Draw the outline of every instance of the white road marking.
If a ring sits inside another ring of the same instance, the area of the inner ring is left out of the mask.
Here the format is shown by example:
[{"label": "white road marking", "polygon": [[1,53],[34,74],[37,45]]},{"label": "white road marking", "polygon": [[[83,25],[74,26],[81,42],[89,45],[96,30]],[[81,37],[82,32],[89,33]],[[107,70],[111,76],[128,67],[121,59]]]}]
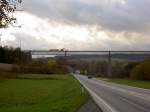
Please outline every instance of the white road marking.
[{"label": "white road marking", "polygon": [[[109,88],[116,91],[117,93],[117,91],[121,94],[127,95],[131,97],[131,96],[133,97],[142,99],[143,102],[143,100],[145,101],[149,101],[146,103],[150,103],[150,95],[146,94],[142,94],[137,92],[133,90],[133,91],[129,89],[128,91],[128,89],[119,87],[112,84],[111,86],[111,83],[107,83],[106,81],[106,84],[103,80],[103,82],[96,80],[91,79],[89,80],[90,79],[86,79],[90,82],[94,84]],[[117,112],[117,110],[111,106],[108,102],[104,101],[99,95],[98,97],[98,94],[87,86],[86,87],[86,83],[84,86],[89,92],[93,98],[94,100],[97,104],[98,105],[99,105],[104,112]],[[149,112],[149,110],[144,108],[144,107],[129,100],[125,98],[121,97],[121,99],[125,102],[129,103],[129,105],[132,105],[138,108],[138,109],[143,111],[144,112]],[[81,82],[79,83],[83,84],[85,83],[82,83],[82,78],[83,79],[86,77],[82,76],[76,76],[78,77],[74,76]],[[80,79],[81,77],[81,81]],[[84,79],[83,81],[84,82]]]},{"label": "white road marking", "polygon": [[137,97],[146,101],[150,101],[150,96],[149,95],[145,95],[135,92],[128,90],[117,87],[110,86],[112,85],[107,83],[106,84],[98,83],[100,82],[96,80],[91,82],[93,82],[93,83],[106,87],[119,91],[127,94],[131,96],[133,96]]},{"label": "white road marking", "polygon": [[121,99],[125,101],[126,102],[130,103],[131,105],[135,105],[134,106],[139,108],[145,112],[149,112],[150,111],[141,106],[128,100],[124,98],[121,97]]},{"label": "white road marking", "polygon": [[104,112],[118,112],[113,108],[101,98],[94,92],[87,87],[85,85],[85,87],[89,92],[97,104],[97,105],[101,106],[100,107],[103,111]]},{"label": "white road marking", "polygon": [[[119,112],[113,108],[107,103],[99,96],[94,92],[86,86],[83,84],[84,86],[90,94],[91,95],[93,99],[102,110],[104,112]],[[81,84],[82,84],[81,80],[80,79],[76,77]]]}]

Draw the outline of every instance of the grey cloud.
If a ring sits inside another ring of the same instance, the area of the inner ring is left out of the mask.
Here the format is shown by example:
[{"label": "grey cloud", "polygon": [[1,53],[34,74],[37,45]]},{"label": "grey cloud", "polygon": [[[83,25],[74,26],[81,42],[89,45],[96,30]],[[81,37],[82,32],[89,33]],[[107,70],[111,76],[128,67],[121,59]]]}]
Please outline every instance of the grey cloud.
[{"label": "grey cloud", "polygon": [[123,5],[119,3],[113,2],[109,2],[109,0],[105,0],[101,1],[97,0],[94,0],[95,4],[91,2],[88,3],[83,0],[25,0],[23,4],[25,11],[35,14],[40,17],[47,18],[55,21],[69,23],[73,24],[86,25],[95,25],[100,26],[107,30],[118,31],[138,32],[142,32],[147,31],[150,26],[150,10],[149,12],[150,1],[148,0],[126,0],[126,4]]},{"label": "grey cloud", "polygon": [[[121,5],[120,3],[107,2],[111,0],[52,0],[24,0],[23,5],[25,11],[37,16],[38,16],[44,20],[49,20],[49,22],[54,21],[61,24],[78,25],[83,25],[89,30],[90,34],[91,40],[90,39],[86,41],[82,42],[80,40],[67,37],[62,39],[56,35],[51,35],[50,38],[53,37],[59,42],[48,41],[42,37],[38,39],[32,36],[32,31],[27,34],[20,32],[13,34],[17,39],[14,41],[6,41],[5,44],[12,46],[19,46],[19,42],[21,38],[22,44],[22,49],[43,49],[60,48],[64,48],[74,50],[112,50],[149,50],[150,46],[149,38],[150,32],[149,34],[150,22],[150,0],[127,0],[125,5]],[[102,37],[96,37],[98,31],[103,31],[107,34],[110,39],[103,40],[99,39]],[[34,29],[37,32],[42,31],[49,30],[40,22],[39,26]],[[124,41],[120,41],[116,35],[121,33],[123,34],[118,37],[127,39],[126,44]],[[95,26],[95,30],[90,30],[91,27]]]}]

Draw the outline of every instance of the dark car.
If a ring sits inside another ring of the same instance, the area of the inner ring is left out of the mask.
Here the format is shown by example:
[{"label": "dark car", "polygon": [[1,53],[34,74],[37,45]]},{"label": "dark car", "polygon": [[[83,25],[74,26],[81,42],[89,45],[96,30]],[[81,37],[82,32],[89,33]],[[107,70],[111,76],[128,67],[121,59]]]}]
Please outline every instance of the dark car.
[{"label": "dark car", "polygon": [[88,75],[88,79],[92,79],[92,76],[90,75]]}]

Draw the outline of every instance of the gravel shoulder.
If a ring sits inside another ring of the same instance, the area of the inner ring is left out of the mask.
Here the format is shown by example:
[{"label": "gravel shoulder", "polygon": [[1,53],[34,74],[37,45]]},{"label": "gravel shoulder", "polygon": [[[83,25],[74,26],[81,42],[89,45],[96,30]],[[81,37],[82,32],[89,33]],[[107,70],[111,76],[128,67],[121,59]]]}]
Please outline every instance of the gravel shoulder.
[{"label": "gravel shoulder", "polygon": [[88,100],[81,108],[80,108],[78,112],[103,112],[101,110],[93,100],[90,96]]}]

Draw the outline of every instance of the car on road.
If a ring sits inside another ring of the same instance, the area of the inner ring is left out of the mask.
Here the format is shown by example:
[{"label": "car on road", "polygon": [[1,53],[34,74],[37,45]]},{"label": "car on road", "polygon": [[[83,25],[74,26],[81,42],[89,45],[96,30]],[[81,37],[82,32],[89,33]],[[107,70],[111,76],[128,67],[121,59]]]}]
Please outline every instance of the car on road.
[{"label": "car on road", "polygon": [[91,79],[94,78],[90,75],[86,76],[89,78],[87,79]]}]

